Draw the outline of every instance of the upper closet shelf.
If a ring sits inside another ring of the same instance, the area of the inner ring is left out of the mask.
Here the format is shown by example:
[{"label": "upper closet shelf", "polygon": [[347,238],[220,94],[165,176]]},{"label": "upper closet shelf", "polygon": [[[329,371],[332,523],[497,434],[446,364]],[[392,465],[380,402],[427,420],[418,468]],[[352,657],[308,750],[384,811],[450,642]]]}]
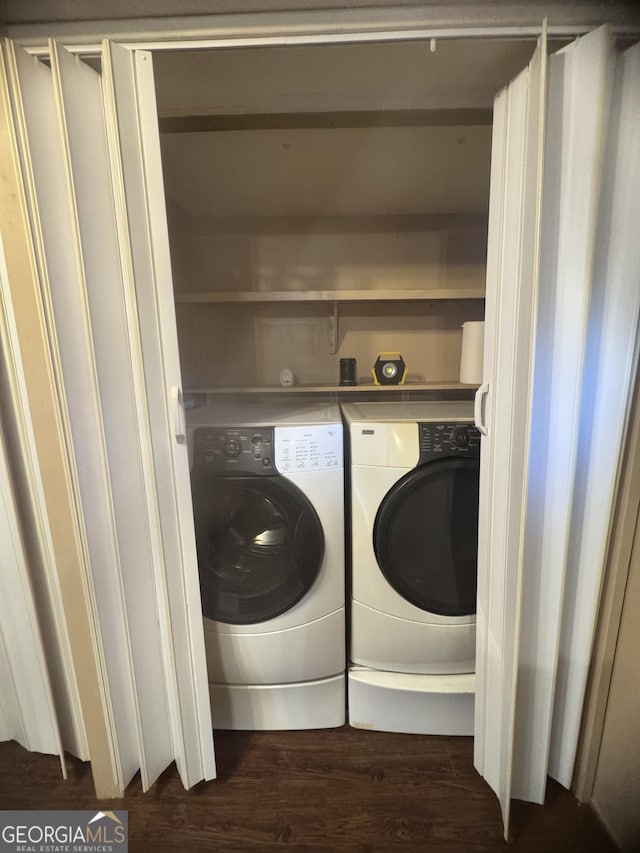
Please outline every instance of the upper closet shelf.
[{"label": "upper closet shelf", "polygon": [[408,301],[463,300],[485,299],[484,288],[474,287],[472,288],[457,288],[385,290],[378,291],[369,289],[347,290],[271,291],[179,292],[174,295],[177,303],[243,303],[332,301],[337,302],[385,302]]}]

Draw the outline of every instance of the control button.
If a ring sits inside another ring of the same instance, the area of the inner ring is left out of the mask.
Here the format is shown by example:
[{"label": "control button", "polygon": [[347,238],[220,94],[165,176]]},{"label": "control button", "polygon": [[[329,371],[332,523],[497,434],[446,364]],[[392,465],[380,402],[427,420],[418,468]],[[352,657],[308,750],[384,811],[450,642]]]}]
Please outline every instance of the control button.
[{"label": "control button", "polygon": [[238,438],[227,438],[223,444],[223,451],[225,455],[229,458],[235,458],[240,455],[241,451],[241,444]]},{"label": "control button", "polygon": [[471,438],[469,430],[463,427],[454,429],[451,434],[450,441],[452,446],[462,449],[468,447]]},{"label": "control button", "polygon": [[263,466],[268,466],[272,463],[271,462],[270,458],[263,458]]},{"label": "control button", "polygon": [[264,440],[263,436],[259,434],[255,434],[252,438],[251,440],[254,446],[256,446],[262,444]]}]

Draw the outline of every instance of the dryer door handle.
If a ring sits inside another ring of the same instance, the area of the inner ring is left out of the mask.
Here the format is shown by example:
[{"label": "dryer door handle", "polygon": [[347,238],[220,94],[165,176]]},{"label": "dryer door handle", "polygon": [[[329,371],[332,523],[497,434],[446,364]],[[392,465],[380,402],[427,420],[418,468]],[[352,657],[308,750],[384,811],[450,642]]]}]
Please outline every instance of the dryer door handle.
[{"label": "dryer door handle", "polygon": [[482,435],[487,435],[488,431],[488,427],[484,421],[484,401],[489,391],[489,383],[485,382],[477,389],[474,402],[474,417],[475,425]]},{"label": "dryer door handle", "polygon": [[186,440],[186,426],[182,390],[177,386],[171,386],[171,407],[174,437],[178,443],[184,443]]}]

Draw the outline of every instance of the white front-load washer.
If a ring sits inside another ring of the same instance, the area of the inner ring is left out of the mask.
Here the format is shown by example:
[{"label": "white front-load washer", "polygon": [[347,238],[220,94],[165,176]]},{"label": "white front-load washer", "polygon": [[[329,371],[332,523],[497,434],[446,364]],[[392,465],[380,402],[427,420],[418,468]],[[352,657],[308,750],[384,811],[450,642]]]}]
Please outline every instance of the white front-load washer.
[{"label": "white front-load washer", "polygon": [[473,425],[472,404],[464,402],[352,403],[341,407],[347,425],[350,457],[351,561],[351,620],[349,690],[349,715],[351,724],[390,730],[451,734],[471,733],[473,722],[473,705],[480,434]]},{"label": "white front-load washer", "polygon": [[341,416],[337,405],[219,405],[191,410],[187,417],[192,490],[212,713],[215,728],[237,729],[293,729],[335,727],[345,723],[345,610],[343,468],[343,433]]}]

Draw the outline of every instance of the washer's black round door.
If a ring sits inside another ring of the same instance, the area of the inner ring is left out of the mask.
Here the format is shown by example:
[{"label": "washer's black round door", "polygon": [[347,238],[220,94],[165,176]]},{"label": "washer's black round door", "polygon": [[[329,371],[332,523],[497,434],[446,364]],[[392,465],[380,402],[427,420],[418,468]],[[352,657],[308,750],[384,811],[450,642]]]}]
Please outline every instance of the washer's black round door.
[{"label": "washer's black round door", "polygon": [[395,484],[382,501],[374,524],[374,549],[378,563],[386,579],[397,592],[412,604],[426,611],[445,616],[459,616],[476,614],[476,600],[479,475],[479,460],[452,457],[429,463],[412,471]]},{"label": "washer's black round door", "polygon": [[253,624],[269,620],[287,611],[303,597],[313,584],[319,572],[324,552],[324,539],[320,520],[308,499],[294,484],[282,477],[240,476],[228,477],[211,475],[194,478],[192,485],[203,614],[210,619],[232,624]]}]

